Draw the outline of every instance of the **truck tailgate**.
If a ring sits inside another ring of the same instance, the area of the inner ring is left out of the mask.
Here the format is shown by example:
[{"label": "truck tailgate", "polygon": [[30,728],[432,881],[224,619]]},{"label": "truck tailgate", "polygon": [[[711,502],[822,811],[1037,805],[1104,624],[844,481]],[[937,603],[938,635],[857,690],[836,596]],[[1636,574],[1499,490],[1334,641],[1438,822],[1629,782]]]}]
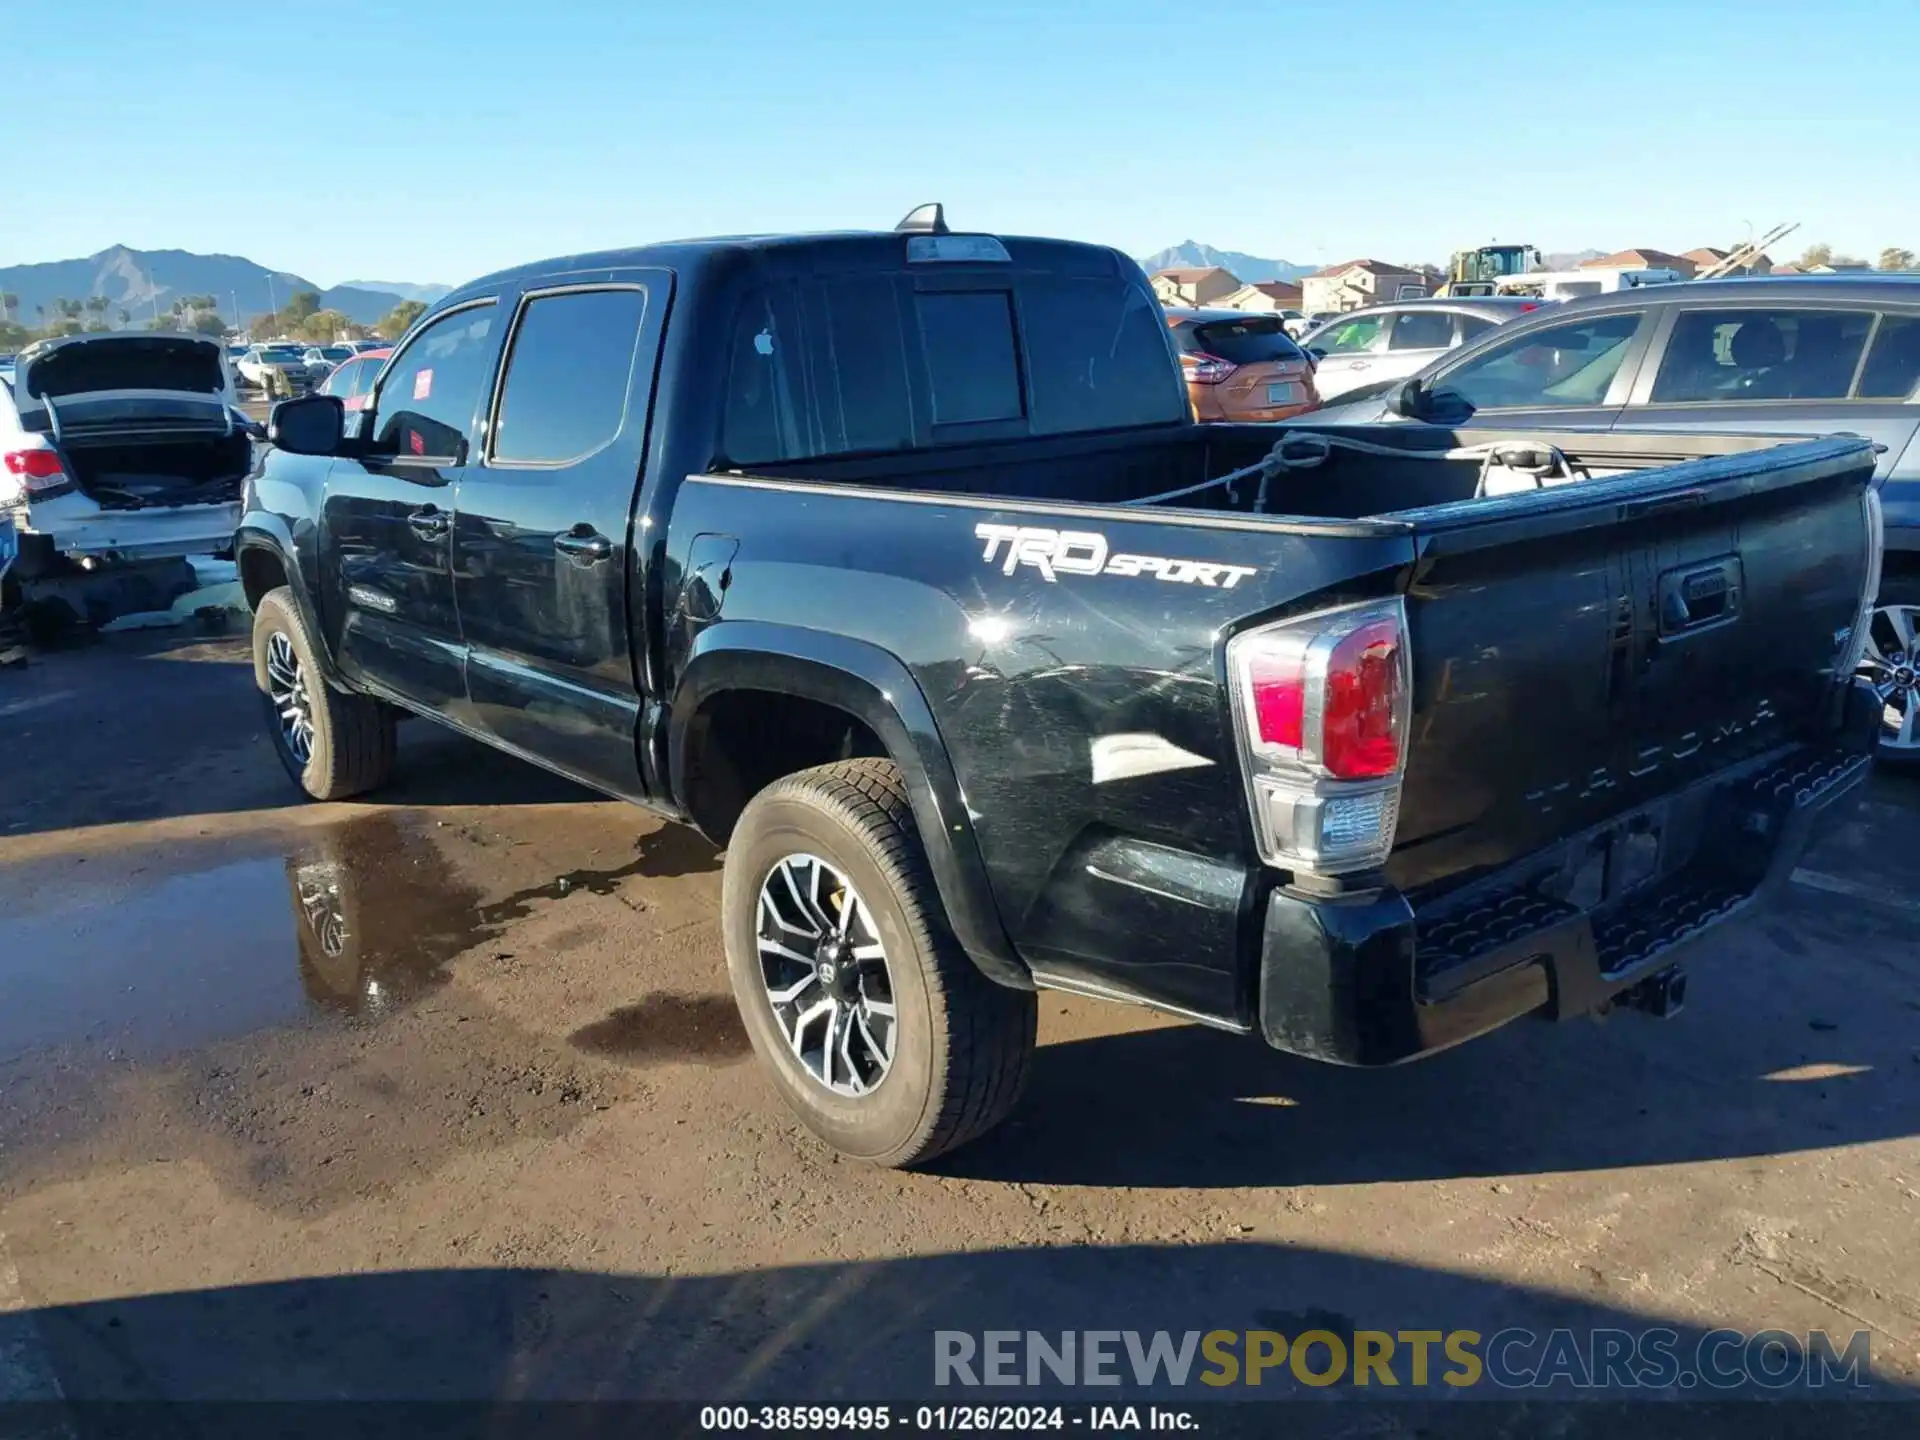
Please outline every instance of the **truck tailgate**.
[{"label": "truck tailgate", "polygon": [[[1877,501],[1867,500],[1875,462],[1869,442],[1838,436],[1524,493],[1399,512],[1415,526],[1421,557],[1407,595],[1414,664],[1413,726],[1390,881],[1411,896],[1434,895],[1682,790],[1701,778],[1829,729],[1878,546]],[[1648,873],[1673,867],[1687,842],[1650,816],[1635,827],[1635,863]],[[1624,861],[1610,860],[1607,895],[1628,882]]]}]

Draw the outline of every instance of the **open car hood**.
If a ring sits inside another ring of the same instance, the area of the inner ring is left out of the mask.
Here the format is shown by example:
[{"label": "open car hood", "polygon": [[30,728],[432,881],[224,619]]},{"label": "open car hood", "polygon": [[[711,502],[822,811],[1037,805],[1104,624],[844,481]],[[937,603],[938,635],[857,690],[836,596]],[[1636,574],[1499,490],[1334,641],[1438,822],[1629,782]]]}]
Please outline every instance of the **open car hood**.
[{"label": "open car hood", "polygon": [[15,364],[14,396],[24,424],[54,434],[228,425],[229,383],[222,344],[209,338],[175,334],[121,333],[78,336],[41,342],[21,352]]}]

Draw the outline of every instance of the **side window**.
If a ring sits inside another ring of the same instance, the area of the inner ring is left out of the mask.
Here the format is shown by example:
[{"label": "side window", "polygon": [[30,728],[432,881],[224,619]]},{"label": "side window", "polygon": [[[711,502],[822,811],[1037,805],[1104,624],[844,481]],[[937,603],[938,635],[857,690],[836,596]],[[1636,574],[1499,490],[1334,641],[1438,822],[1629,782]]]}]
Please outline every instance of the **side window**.
[{"label": "side window", "polygon": [[624,421],[635,353],[647,295],[639,288],[577,291],[528,299],[513,334],[492,439],[491,460],[504,463],[563,463],[583,458],[613,441]]},{"label": "side window", "polygon": [[1379,315],[1370,315],[1332,324],[1321,336],[1311,341],[1311,347],[1329,356],[1362,352],[1371,349],[1380,332],[1383,322]]},{"label": "side window", "polygon": [[403,458],[450,459],[461,456],[476,404],[491,373],[495,308],[491,303],[455,311],[427,326],[392,362],[376,395],[377,447]]},{"label": "side window", "polygon": [[1436,350],[1448,348],[1452,344],[1453,317],[1447,313],[1430,311],[1407,311],[1394,317],[1388,340],[1388,350]]},{"label": "side window", "polygon": [[933,424],[940,425],[1019,420],[1025,413],[1015,344],[1011,293],[1000,289],[917,293],[913,296],[932,394]]},{"label": "side window", "polygon": [[342,398],[350,397],[354,392],[358,367],[355,363],[349,362],[335,368],[326,378],[319,387],[319,393]]},{"label": "side window", "polygon": [[1857,398],[1904,400],[1911,398],[1920,382],[1920,316],[1886,314],[1881,317],[1857,390]]},{"label": "side window", "polygon": [[1530,331],[1467,359],[1434,380],[1432,390],[1437,400],[1472,409],[1596,405],[1602,402],[1625,357],[1630,342],[1644,311],[1611,314]]},{"label": "side window", "polygon": [[799,428],[804,403],[796,380],[801,370],[799,324],[787,291],[764,290],[753,293],[741,307],[732,336],[719,461],[736,466],[792,460],[809,453]]},{"label": "side window", "polygon": [[1496,322],[1478,316],[1462,315],[1458,317],[1458,327],[1459,343],[1464,345],[1473,341],[1490,329],[1495,328]]},{"label": "side window", "polygon": [[1874,317],[1869,313],[1816,310],[1727,309],[1686,311],[1677,316],[1650,396],[1653,403],[1722,402],[1792,399],[1840,399],[1847,395]]}]

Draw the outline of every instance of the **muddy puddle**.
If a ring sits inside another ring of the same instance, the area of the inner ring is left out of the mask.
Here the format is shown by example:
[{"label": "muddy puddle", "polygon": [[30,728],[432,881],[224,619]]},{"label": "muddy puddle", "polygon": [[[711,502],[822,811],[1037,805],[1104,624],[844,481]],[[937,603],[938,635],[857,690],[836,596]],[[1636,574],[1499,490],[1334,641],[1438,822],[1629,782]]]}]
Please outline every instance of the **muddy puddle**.
[{"label": "muddy puddle", "polygon": [[95,879],[79,871],[71,882],[41,886],[11,913],[0,907],[0,1061],[43,1048],[75,1046],[122,1059],[149,1058],[315,1014],[366,1015],[406,1002],[445,981],[444,964],[485,934],[491,921],[476,892],[460,883],[430,840],[384,815],[370,815],[298,839],[285,854],[233,860],[189,873]]}]

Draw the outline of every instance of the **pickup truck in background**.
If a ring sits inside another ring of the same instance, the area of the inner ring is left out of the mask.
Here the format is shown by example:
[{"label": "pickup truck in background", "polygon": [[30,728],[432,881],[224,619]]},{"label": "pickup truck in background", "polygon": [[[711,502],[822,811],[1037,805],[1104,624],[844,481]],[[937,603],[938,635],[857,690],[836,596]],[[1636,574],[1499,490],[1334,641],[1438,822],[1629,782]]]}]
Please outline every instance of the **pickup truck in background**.
[{"label": "pickup truck in background", "polygon": [[332,800],[379,786],[393,763],[395,717],[415,714],[698,828],[726,850],[721,919],[733,992],[758,1055],[804,1123],[843,1153],[892,1166],[918,1163],[991,1130],[1012,1108],[1030,1065],[1040,987],[1142,1004],[1330,1062],[1378,1066],[1430,1053],[1521,1016],[1678,1008],[1686,946],[1751,907],[1790,870],[1814,821],[1865,777],[1879,706],[1854,674],[1881,553],[1872,446],[1858,439],[1452,432],[1440,427],[1196,426],[1162,314],[1135,262],[1096,245],[949,232],[936,208],[887,233],[712,240],[570,257],[485,277],[440,300],[397,346],[354,433],[331,395],[283,402],[236,540],[266,718],[278,754],[307,795]]}]

